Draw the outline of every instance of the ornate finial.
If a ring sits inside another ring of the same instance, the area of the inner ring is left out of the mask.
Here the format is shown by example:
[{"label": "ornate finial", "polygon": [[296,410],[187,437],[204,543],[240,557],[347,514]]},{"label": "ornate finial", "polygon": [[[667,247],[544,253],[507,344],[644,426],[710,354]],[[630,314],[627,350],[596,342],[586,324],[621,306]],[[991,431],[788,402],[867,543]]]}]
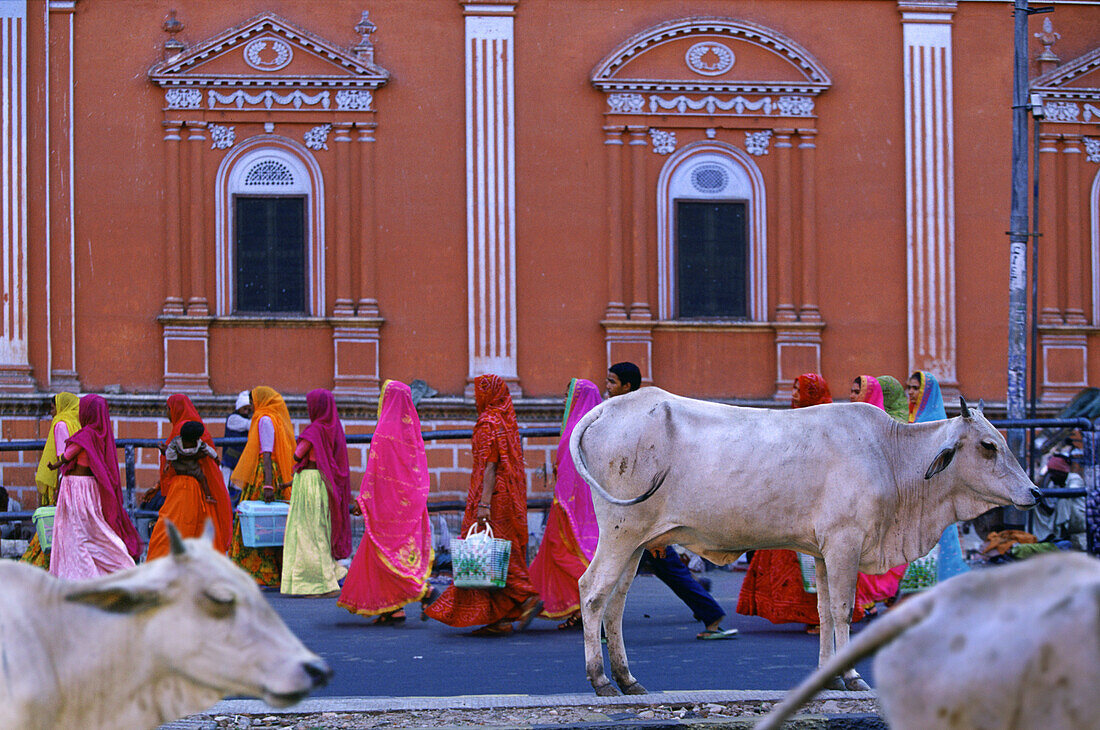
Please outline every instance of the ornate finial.
[{"label": "ornate finial", "polygon": [[1037,59],[1042,62],[1047,61],[1060,62],[1059,57],[1053,53],[1051,47],[1061,37],[1060,33],[1053,30],[1053,26],[1050,18],[1046,16],[1043,20],[1042,31],[1034,33],[1034,35],[1044,47],[1042,52]]},{"label": "ornate finial", "polygon": [[169,13],[164,22],[162,27],[165,32],[169,34],[169,38],[164,42],[164,53],[165,59],[169,59],[180,54],[186,46],[175,36],[184,29],[184,25],[176,17],[176,12],[173,8]]},{"label": "ornate finial", "polygon": [[369,11],[364,10],[360,20],[354,28],[357,33],[361,35],[361,40],[353,49],[357,56],[369,63],[373,63],[374,57],[374,52],[373,45],[370,39],[370,35],[376,31],[377,27],[369,19]]}]

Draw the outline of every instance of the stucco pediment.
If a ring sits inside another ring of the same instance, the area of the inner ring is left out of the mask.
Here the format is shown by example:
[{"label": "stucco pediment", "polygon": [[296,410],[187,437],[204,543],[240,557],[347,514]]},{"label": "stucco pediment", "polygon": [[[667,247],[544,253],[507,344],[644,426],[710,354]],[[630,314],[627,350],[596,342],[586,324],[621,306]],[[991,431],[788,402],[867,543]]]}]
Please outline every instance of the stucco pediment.
[{"label": "stucco pediment", "polygon": [[1071,122],[1100,123],[1100,47],[1091,51],[1036,78],[1031,83],[1031,91],[1042,97],[1045,120],[1056,122]]},{"label": "stucco pediment", "polygon": [[345,51],[271,13],[265,13],[220,34],[152,67],[148,76],[163,88],[209,87],[216,88],[334,88],[376,89],[387,81],[389,72],[373,63],[369,42],[365,40],[358,53]]},{"label": "stucco pediment", "polygon": [[753,93],[787,93],[816,95],[831,85],[831,80],[821,64],[808,51],[792,40],[771,29],[745,21],[720,18],[690,18],[661,24],[630,38],[601,61],[593,70],[591,81],[596,88],[608,92]]}]

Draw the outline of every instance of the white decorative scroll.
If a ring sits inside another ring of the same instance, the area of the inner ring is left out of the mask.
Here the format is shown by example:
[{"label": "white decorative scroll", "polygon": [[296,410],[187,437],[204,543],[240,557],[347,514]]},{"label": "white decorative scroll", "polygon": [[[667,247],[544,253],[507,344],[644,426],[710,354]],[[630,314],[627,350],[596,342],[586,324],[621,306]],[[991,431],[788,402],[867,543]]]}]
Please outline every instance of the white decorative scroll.
[{"label": "white decorative scroll", "polygon": [[312,96],[296,90],[287,94],[281,94],[268,90],[253,95],[240,90],[225,95],[213,90],[208,90],[208,105],[211,109],[215,108],[216,104],[235,105],[237,109],[243,108],[246,103],[256,105],[262,105],[269,110],[274,105],[291,105],[298,110],[303,104],[312,105],[320,104],[324,109],[328,109],[330,105],[330,95],[328,91],[322,91]]},{"label": "white decorative scroll", "polygon": [[336,97],[337,109],[342,110],[356,110],[369,111],[373,100],[371,91],[354,89],[349,90],[348,89],[336,91]]},{"label": "white decorative scroll", "polygon": [[1068,102],[1046,102],[1043,108],[1045,118],[1049,121],[1070,122],[1076,121],[1080,113],[1080,109],[1076,103]]},{"label": "white decorative scroll", "polygon": [[689,68],[698,74],[710,76],[720,75],[733,67],[735,60],[734,54],[728,47],[721,43],[713,41],[708,41],[695,44],[689,48],[685,56],[685,61]]},{"label": "white decorative scroll", "polygon": [[1100,163],[1100,139],[1095,138],[1085,137],[1084,142],[1087,162]]},{"label": "white decorative scroll", "polygon": [[212,142],[212,149],[226,149],[232,146],[235,141],[235,128],[231,126],[226,126],[215,124],[210,124],[208,128]]},{"label": "white decorative scroll", "polygon": [[332,127],[332,124],[324,124],[313,127],[304,134],[304,142],[306,147],[315,150],[328,149],[327,144],[327,139]]},{"label": "white decorative scroll", "polygon": [[1087,103],[1084,106],[1084,121],[1089,122],[1093,116],[1100,118],[1100,108],[1091,104]]},{"label": "white decorative scroll", "polygon": [[682,95],[669,99],[653,94],[649,98],[649,113],[673,110],[679,113],[685,113],[689,111],[704,111],[709,114],[714,114],[718,111],[725,111],[740,115],[749,112],[756,112],[760,115],[809,116],[813,114],[814,104],[813,98],[787,96],[774,100],[769,96],[762,97],[754,101],[741,96],[737,96],[723,99],[711,95],[698,99],[692,99]]},{"label": "white decorative scroll", "polygon": [[197,109],[201,107],[202,99],[202,94],[200,90],[196,89],[169,89],[165,91],[165,100],[169,109]]},{"label": "white decorative scroll", "polygon": [[666,131],[655,129],[648,130],[652,140],[654,154],[670,154],[675,151],[677,142],[675,132]]},{"label": "white decorative scroll", "polygon": [[617,93],[608,95],[607,100],[610,110],[615,113],[640,113],[644,111],[645,99],[641,94],[635,94]]},{"label": "white decorative scroll", "polygon": [[[289,65],[293,57],[293,52],[291,46],[282,40],[271,38],[254,39],[246,45],[244,51],[245,62],[251,67],[261,71],[270,72],[279,70]],[[265,60],[264,53],[275,53],[275,58]]]},{"label": "white decorative scroll", "polygon": [[759,156],[768,154],[769,143],[772,133],[769,129],[755,132],[746,132],[746,139],[745,146],[748,153],[755,156]]}]

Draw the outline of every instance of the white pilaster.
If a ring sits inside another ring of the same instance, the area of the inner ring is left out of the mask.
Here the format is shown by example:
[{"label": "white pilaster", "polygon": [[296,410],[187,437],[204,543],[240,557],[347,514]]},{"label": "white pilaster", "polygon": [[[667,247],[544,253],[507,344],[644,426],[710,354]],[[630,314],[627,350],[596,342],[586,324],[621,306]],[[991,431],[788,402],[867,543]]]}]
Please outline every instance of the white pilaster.
[{"label": "white pilaster", "polygon": [[483,373],[494,373],[507,380],[514,393],[519,391],[516,354],[515,177],[514,71],[514,8],[512,3],[467,4],[465,10],[465,55],[468,279],[469,379]]},{"label": "white pilaster", "polygon": [[2,168],[3,198],[0,202],[0,227],[2,231],[2,245],[0,273],[2,296],[0,328],[0,390],[33,390],[28,358],[27,279],[28,216],[27,203],[28,184],[27,177],[27,0],[0,0],[0,62],[3,68],[0,90],[0,164]]},{"label": "white pilaster", "polygon": [[957,4],[952,0],[913,0],[898,2],[902,15],[904,75],[908,292],[908,333],[909,371],[924,370],[932,372],[949,391],[957,387],[955,293],[955,243],[953,154],[952,17]]}]

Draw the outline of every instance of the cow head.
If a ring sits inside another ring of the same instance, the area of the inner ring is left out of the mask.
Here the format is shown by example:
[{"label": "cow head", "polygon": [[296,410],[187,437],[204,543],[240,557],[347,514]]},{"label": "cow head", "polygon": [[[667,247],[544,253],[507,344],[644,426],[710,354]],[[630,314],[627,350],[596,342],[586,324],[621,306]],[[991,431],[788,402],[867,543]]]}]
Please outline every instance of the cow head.
[{"label": "cow head", "polygon": [[156,655],[156,670],[223,696],[238,695],[258,697],[275,707],[294,705],[312,690],[326,683],[332,672],[322,659],[308,650],[291,632],[267,602],[250,576],[210,546],[213,536],[208,522],[206,537],[184,541],[170,520],[167,524],[172,549],[171,555],[120,573],[77,586],[65,596],[67,600],[138,618],[134,629],[144,635],[147,648]]},{"label": "cow head", "polygon": [[1027,476],[1010,450],[1003,436],[989,422],[982,411],[984,404],[980,401],[977,408],[972,408],[960,397],[961,417],[951,420],[947,440],[926,470],[925,479],[930,479],[943,472],[954,481],[967,487],[983,504],[997,506],[1015,506],[1021,509],[1033,508],[1039,496],[1038,489]]}]

